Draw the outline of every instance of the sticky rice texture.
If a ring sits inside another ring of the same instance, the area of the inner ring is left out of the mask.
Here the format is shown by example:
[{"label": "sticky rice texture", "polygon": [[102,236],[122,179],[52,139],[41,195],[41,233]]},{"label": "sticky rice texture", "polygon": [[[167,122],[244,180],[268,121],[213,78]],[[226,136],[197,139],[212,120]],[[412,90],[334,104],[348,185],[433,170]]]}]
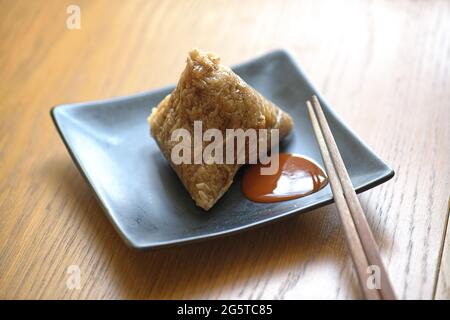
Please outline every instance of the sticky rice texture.
[{"label": "sticky rice texture", "polygon": [[[213,54],[193,50],[189,53],[186,66],[175,89],[154,108],[148,119],[151,129],[151,134],[166,158],[197,205],[205,210],[209,210],[222,196],[229,188],[241,164],[174,164],[171,160],[171,150],[180,141],[171,141],[172,131],[182,128],[188,130],[192,136],[192,157],[194,153],[193,144],[194,121],[202,121],[203,132],[208,129],[213,128],[221,130],[225,141],[225,129],[267,129],[278,128],[280,140],[292,130],[292,120],[290,116],[260,94],[246,83],[228,67],[220,64],[220,59]],[[203,147],[211,143],[203,141]]]}]

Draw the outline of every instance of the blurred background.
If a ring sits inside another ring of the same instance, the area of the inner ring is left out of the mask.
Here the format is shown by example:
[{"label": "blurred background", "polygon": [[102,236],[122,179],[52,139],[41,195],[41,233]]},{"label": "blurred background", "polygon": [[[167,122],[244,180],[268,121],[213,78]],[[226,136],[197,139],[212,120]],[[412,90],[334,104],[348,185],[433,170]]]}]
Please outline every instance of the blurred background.
[{"label": "blurred background", "polygon": [[[361,298],[335,209],[331,206],[275,224],[223,239],[153,252],[137,252],[126,247],[104,215],[94,196],[71,161],[50,120],[49,111],[52,106],[63,103],[101,99],[149,90],[174,83],[183,68],[188,50],[195,47],[218,54],[227,65],[243,62],[276,48],[285,48],[291,52],[317,87],[350,127],[396,170],[394,180],[363,194],[361,199],[399,298],[450,298],[450,242],[447,234],[450,175],[448,160],[450,156],[450,1],[261,1],[247,1],[60,0],[0,0],[0,198],[0,298],[255,298],[280,299],[315,298]],[[67,266],[79,265],[82,271],[82,290],[69,290],[65,285]]]}]

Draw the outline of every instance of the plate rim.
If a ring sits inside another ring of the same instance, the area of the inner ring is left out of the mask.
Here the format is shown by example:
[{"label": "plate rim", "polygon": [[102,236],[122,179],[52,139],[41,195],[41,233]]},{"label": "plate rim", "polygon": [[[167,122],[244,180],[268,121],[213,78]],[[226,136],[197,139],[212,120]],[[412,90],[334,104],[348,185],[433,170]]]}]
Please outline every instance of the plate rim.
[{"label": "plate rim", "polygon": [[[112,208],[102,199],[91,178],[74,151],[63,131],[59,117],[66,109],[81,108],[92,104],[99,105],[114,102],[119,102],[155,94],[173,89],[176,85],[172,84],[159,88],[122,96],[96,100],[80,102],[59,104],[54,106],[50,109],[50,115],[60,137],[77,168],[91,189],[110,222],[128,246],[134,249],[141,250],[147,250],[170,247],[212,239],[226,236],[263,226],[275,221],[284,219],[325,206],[334,202],[333,198],[322,200],[301,208],[293,208],[282,213],[259,221],[221,231],[171,240],[143,244],[132,240],[122,229],[117,220],[111,212]],[[294,67],[296,71],[303,79],[312,91],[318,96],[319,100],[323,101],[326,109],[349,133],[358,143],[362,145],[371,156],[375,158],[386,168],[386,172],[379,177],[371,180],[355,189],[356,193],[360,193],[373,188],[389,180],[394,177],[395,171],[369,147],[335,111],[312,83],[307,75],[291,52],[286,49],[276,49],[266,53],[232,66],[233,70],[237,68],[269,58],[272,56],[285,56]]]}]

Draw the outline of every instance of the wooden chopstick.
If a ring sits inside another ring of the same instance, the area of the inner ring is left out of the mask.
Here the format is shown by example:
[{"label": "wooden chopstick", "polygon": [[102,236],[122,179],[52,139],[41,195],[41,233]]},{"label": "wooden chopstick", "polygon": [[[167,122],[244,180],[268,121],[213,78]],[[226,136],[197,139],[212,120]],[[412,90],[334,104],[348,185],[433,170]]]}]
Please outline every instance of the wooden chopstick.
[{"label": "wooden chopstick", "polygon": [[[314,106],[307,100],[307,108],[328,176],[334,199],[339,212],[340,217],[355,267],[360,285],[366,299],[383,299],[392,300],[396,298],[391,284],[380,255],[379,250],[358,199],[326,119],[317,97],[314,95],[312,99]],[[380,281],[380,288],[369,288],[368,282],[368,278],[373,270],[379,271]]]}]

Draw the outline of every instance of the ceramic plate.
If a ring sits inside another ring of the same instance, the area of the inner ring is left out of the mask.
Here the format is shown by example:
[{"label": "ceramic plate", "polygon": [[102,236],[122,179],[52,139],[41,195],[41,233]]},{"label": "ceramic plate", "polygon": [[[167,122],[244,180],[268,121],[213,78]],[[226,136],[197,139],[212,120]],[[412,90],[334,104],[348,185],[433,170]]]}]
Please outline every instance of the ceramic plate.
[{"label": "ceramic plate", "polygon": [[[146,120],[152,107],[157,105],[173,88],[173,86],[131,96],[101,101],[61,105],[52,109],[51,114],[55,124],[73,160],[94,191],[106,213],[118,231],[130,246],[140,249],[155,248],[226,235],[332,203],[332,194],[329,186],[307,197],[278,203],[255,203],[246,199],[241,192],[242,169],[238,174],[232,186],[210,211],[206,212],[197,207],[159,150],[155,142],[149,135],[149,127]],[[357,193],[389,180],[394,174],[393,170],[372,151],[343,123],[313,86],[290,54],[282,50],[278,50],[232,68],[248,83],[291,115],[294,121],[294,131],[287,142],[283,144],[281,151],[306,155],[323,165],[320,154],[307,113],[305,102],[314,94],[318,95]]]}]

